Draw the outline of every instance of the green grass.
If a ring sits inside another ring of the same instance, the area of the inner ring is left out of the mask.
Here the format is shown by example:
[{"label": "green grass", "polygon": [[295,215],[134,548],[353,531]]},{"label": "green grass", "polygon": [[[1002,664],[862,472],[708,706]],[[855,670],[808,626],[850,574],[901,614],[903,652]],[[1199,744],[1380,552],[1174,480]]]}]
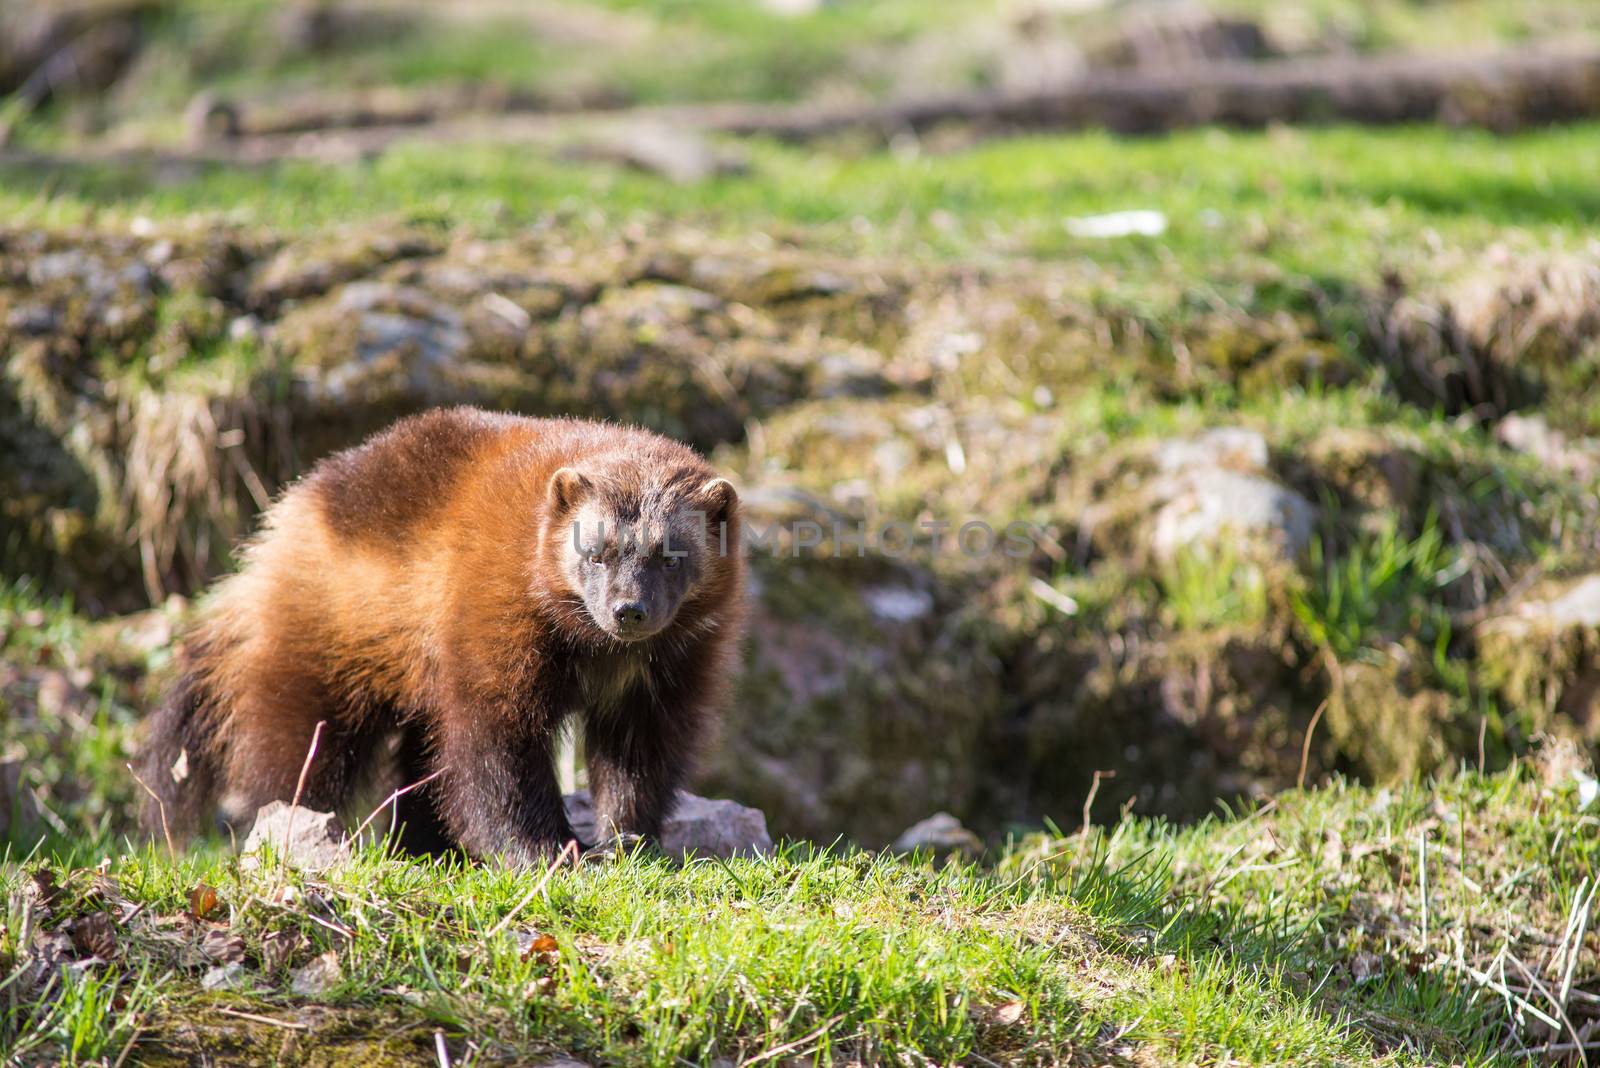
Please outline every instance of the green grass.
[{"label": "green grass", "polygon": [[1311,545],[1309,565],[1311,576],[1307,588],[1291,593],[1291,607],[1314,644],[1329,649],[1339,660],[1352,660],[1373,644],[1375,635],[1412,634],[1426,646],[1449,643],[1450,618],[1443,596],[1444,588],[1463,574],[1464,562],[1448,547],[1434,515],[1430,514],[1416,537],[1407,537],[1390,521],[1375,533],[1361,534],[1340,556],[1326,556],[1321,538]]},{"label": "green grass", "polygon": [[[322,878],[282,872],[274,862],[248,872],[216,846],[176,858],[110,841],[0,868],[11,902],[5,930],[69,931],[74,917],[108,909],[118,916],[116,957],[44,990],[14,980],[0,1038],[72,1063],[112,1056],[136,1036],[151,1049],[236,1041],[254,1057],[270,1056],[283,1034],[239,1012],[302,1027],[301,1049],[425,1057],[437,1029],[459,1057],[471,1042],[493,1061],[568,1052],[604,1063],[665,1064],[792,1055],[813,1063],[1039,1063],[1115,1059],[1164,1062],[1468,1064],[1509,1063],[1505,1004],[1470,976],[1502,952],[1548,975],[1549,938],[1559,939],[1574,899],[1599,874],[1600,844],[1569,783],[1547,785],[1519,769],[1382,791],[1344,786],[1287,795],[1263,809],[1179,829],[1137,818],[1087,836],[1023,838],[986,866],[934,865],[857,852],[786,846],[770,858],[678,864],[642,855],[557,873],[531,898],[536,877],[500,868],[400,859],[368,846]],[[42,862],[62,887],[52,907],[24,918],[21,889]],[[337,955],[337,978],[322,990],[294,993],[294,974],[324,953]],[[230,958],[245,965],[236,990],[204,992],[199,978]],[[192,888],[213,886],[222,902],[207,920],[184,919]],[[103,848],[114,856],[110,884],[69,863]],[[0,962],[21,960],[17,944],[0,934]]]},{"label": "green grass", "polygon": [[1247,559],[1229,546],[1214,550],[1182,552],[1165,566],[1161,580],[1163,599],[1174,617],[1174,624],[1180,630],[1198,630],[1210,627],[1259,625],[1268,615],[1268,586],[1259,564]]},{"label": "green grass", "polygon": [[[37,167],[12,165],[0,170],[0,211],[15,223],[80,223],[88,218],[180,220],[197,213],[286,234],[375,219],[437,221],[494,234],[549,219],[598,230],[646,222],[687,222],[734,234],[760,229],[780,237],[796,235],[850,252],[940,256],[1040,257],[1066,262],[1111,286],[1130,273],[1148,278],[1147,287],[1216,275],[1267,287],[1291,276],[1371,279],[1386,265],[1407,268],[1437,258],[1435,269],[1467,266],[1466,255],[1500,241],[1516,247],[1576,245],[1600,219],[1600,197],[1580,176],[1600,168],[1600,125],[1505,136],[1427,128],[1380,130],[1333,129],[1261,133],[1194,131],[1156,140],[1130,141],[1096,133],[1007,140],[939,156],[842,155],[771,145],[755,147],[753,174],[685,185],[599,166],[556,161],[531,149],[466,146],[443,153],[423,146],[400,147],[371,162],[341,165],[300,162],[261,168],[170,169],[132,164]],[[1171,222],[1164,236],[1109,240],[1073,237],[1063,225],[1068,217],[1127,209],[1160,209]]]}]

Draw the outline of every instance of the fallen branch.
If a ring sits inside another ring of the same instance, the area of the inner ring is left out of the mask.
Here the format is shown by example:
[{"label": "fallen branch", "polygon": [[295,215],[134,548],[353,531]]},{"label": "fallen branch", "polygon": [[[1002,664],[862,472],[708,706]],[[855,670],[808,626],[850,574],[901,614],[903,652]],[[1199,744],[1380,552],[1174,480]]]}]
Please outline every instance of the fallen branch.
[{"label": "fallen branch", "polygon": [[867,106],[728,107],[704,116],[704,126],[721,132],[797,139],[864,131],[886,137],[952,123],[1018,129],[1102,127],[1122,133],[1153,133],[1201,125],[1257,127],[1274,124],[1350,122],[1368,124],[1442,122],[1507,130],[1600,114],[1600,50],[1532,48],[1459,56],[1378,55],[1203,64],[1165,71],[1130,70],[1093,73],[1057,89],[1024,93],[986,92],[955,94]]}]

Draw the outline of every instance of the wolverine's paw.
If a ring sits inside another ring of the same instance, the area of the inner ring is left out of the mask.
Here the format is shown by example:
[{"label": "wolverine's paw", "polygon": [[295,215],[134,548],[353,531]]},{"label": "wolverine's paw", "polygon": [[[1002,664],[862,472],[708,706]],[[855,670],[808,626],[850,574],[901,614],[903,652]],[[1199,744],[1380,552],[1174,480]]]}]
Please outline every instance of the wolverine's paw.
[{"label": "wolverine's paw", "polygon": [[642,836],[626,832],[622,832],[603,839],[588,847],[582,853],[582,863],[600,865],[653,848],[653,842]]}]

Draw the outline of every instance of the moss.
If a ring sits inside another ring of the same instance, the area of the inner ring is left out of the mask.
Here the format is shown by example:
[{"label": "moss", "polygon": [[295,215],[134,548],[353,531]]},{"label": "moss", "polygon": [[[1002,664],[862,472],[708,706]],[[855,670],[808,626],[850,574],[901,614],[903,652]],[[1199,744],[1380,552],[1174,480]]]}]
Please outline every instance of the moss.
[{"label": "moss", "polygon": [[324,294],[341,284],[370,274],[381,266],[406,258],[433,255],[443,247],[437,237],[422,230],[406,228],[391,229],[363,227],[333,233],[325,237],[287,245],[255,272],[247,293],[249,304],[259,311],[272,312],[285,302]]},{"label": "moss", "polygon": [[1509,727],[1522,741],[1544,732],[1571,738],[1592,748],[1600,745],[1600,633],[1591,620],[1595,579],[1548,580],[1524,594],[1505,612],[1487,620],[1474,631],[1479,681],[1498,697],[1511,718]]},{"label": "moss", "polygon": [[1326,723],[1330,742],[1338,756],[1379,781],[1395,782],[1438,769],[1451,752],[1460,752],[1470,730],[1464,729],[1452,698],[1438,688],[1427,667],[1431,660],[1425,653],[1406,643],[1365,660],[1338,664],[1326,709]]},{"label": "moss", "polygon": [[1417,506],[1422,483],[1422,460],[1401,437],[1382,429],[1334,427],[1318,433],[1308,441],[1299,453],[1318,488],[1331,491],[1347,506],[1366,512],[1385,513],[1399,511],[1405,515]]},{"label": "moss", "polygon": [[225,1011],[233,1006],[226,997],[202,998],[179,1013],[158,1015],[147,1021],[138,1047],[140,1063],[159,1067],[187,1065],[200,1061],[245,1065],[276,1065],[288,1063],[315,1068],[401,1068],[434,1056],[432,1032],[397,1012],[366,1009],[316,1009],[280,1015],[294,1027],[277,1026],[252,1017],[265,1016],[262,1006],[250,1002],[248,1015]]}]

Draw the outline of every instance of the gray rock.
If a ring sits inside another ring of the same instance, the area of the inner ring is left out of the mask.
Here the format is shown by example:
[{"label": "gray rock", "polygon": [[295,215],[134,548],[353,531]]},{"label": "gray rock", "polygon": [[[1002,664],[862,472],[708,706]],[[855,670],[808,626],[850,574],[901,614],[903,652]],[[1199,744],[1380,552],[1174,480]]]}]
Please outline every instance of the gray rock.
[{"label": "gray rock", "polygon": [[1265,471],[1269,457],[1267,442],[1259,432],[1243,428],[1224,427],[1210,430],[1193,437],[1170,439],[1159,443],[1154,454],[1155,463],[1160,470],[1168,473],[1201,468],[1230,468],[1246,471]]},{"label": "gray rock", "polygon": [[1190,470],[1164,478],[1154,488],[1154,496],[1163,502],[1154,515],[1150,546],[1156,557],[1170,559],[1184,549],[1220,544],[1232,538],[1265,543],[1288,559],[1299,555],[1309,545],[1315,513],[1311,504],[1299,494],[1264,476],[1220,468]]},{"label": "gray rock", "polygon": [[1583,438],[1574,441],[1558,430],[1551,428],[1543,415],[1512,413],[1500,420],[1495,429],[1495,437],[1507,447],[1533,456],[1548,466],[1585,479],[1592,477],[1600,467],[1600,444],[1593,439]]},{"label": "gray rock", "polygon": [[254,825],[244,843],[244,861],[241,866],[248,869],[259,865],[258,853],[264,844],[271,843],[276,856],[286,857],[290,864],[307,871],[318,871],[331,867],[342,859],[345,853],[343,847],[344,835],[337,816],[291,805],[281,801],[274,801],[258,811]]},{"label": "gray rock", "polygon": [[1510,633],[1524,634],[1537,630],[1553,631],[1571,628],[1600,628],[1600,574],[1591,574],[1577,579],[1564,586],[1547,592],[1548,596],[1524,598],[1506,615],[1485,622],[1485,630],[1500,630]]},{"label": "gray rock", "polygon": [[203,976],[201,980],[202,989],[209,991],[235,991],[248,988],[251,984],[249,973],[242,963],[235,962],[224,965],[210,968]]},{"label": "gray rock", "polygon": [[[660,845],[668,856],[691,855],[726,857],[769,854],[773,845],[763,812],[728,800],[704,798],[679,790],[677,806],[663,826]],[[581,840],[592,844],[597,837],[591,797],[588,791],[579,791],[565,797],[568,817]]]},{"label": "gray rock", "polygon": [[957,855],[970,859],[981,855],[985,849],[982,841],[950,813],[939,812],[915,824],[897,837],[890,847],[893,852],[909,854],[918,852],[931,853],[937,857]]}]

